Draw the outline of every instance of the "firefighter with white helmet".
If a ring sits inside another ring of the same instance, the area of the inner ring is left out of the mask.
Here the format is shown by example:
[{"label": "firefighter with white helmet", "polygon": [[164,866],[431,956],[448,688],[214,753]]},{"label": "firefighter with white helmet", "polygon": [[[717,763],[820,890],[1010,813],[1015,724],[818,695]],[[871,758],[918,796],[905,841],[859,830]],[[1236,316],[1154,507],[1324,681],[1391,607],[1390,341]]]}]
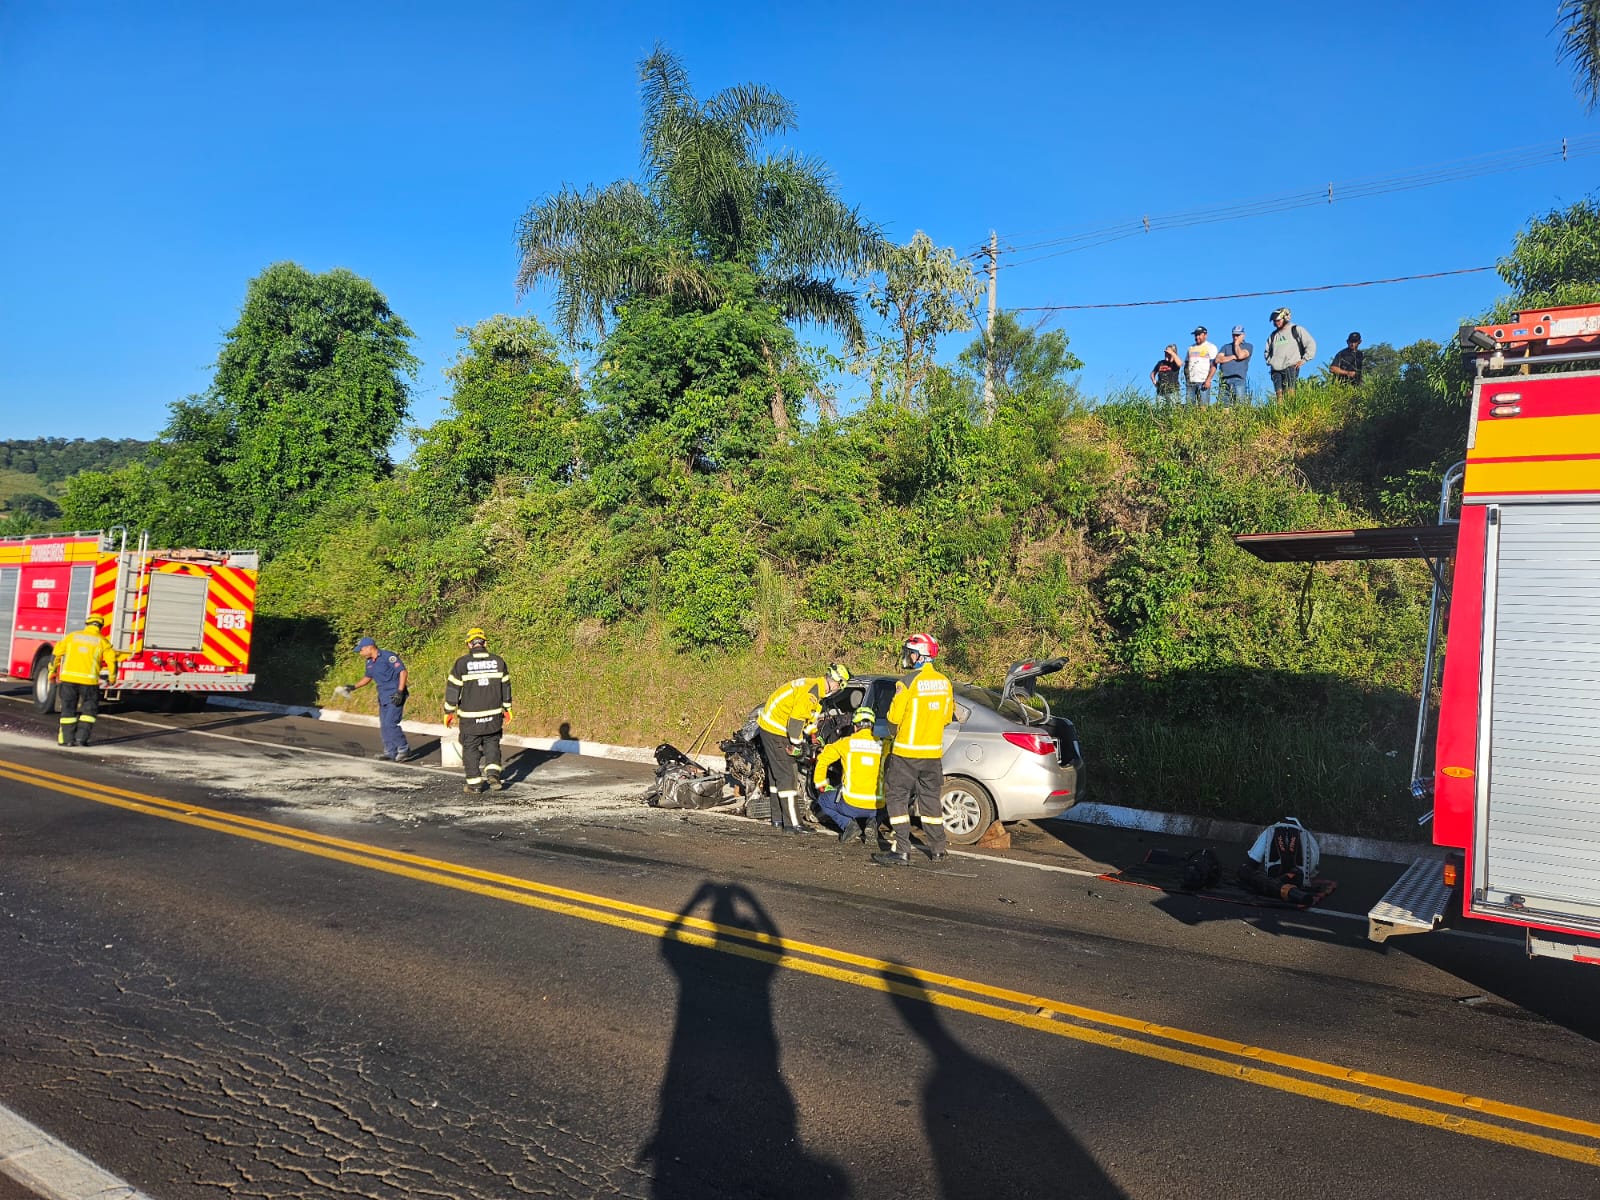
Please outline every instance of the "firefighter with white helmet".
[{"label": "firefighter with white helmet", "polygon": [[[830,743],[819,754],[813,772],[813,781],[818,793],[818,808],[838,827],[840,844],[853,841],[859,834],[863,842],[869,841],[875,830],[878,810],[881,805],[881,784],[884,749],[882,742],[873,734],[877,715],[869,706],[856,708],[852,718],[852,731]],[[828,772],[835,762],[841,765],[841,778],[838,788],[829,787]]]},{"label": "firefighter with white helmet", "polygon": [[874,861],[885,867],[909,865],[911,811],[915,807],[933,861],[944,860],[948,854],[941,799],[943,780],[942,761],[944,732],[954,713],[952,682],[931,665],[941,648],[931,634],[918,633],[905,640],[900,665],[909,672],[897,682],[887,718],[895,730],[884,778],[884,798],[893,843],[890,852],[873,854]]},{"label": "firefighter with white helmet", "polygon": [[463,790],[469,793],[484,793],[492,784],[503,788],[501,738],[504,726],[512,720],[512,696],[509,668],[501,657],[487,649],[487,635],[483,629],[474,627],[466,633],[467,652],[455,661],[447,678],[444,703],[444,723],[448,727],[460,721],[463,764],[466,778]]},{"label": "firefighter with white helmet", "polygon": [[105,619],[99,616],[89,616],[83,629],[67,634],[56,645],[49,672],[49,679],[57,684],[61,714],[58,729],[58,744],[63,747],[88,746],[97,718],[102,680],[109,684],[116,674],[116,655],[111,643],[104,635]]},{"label": "firefighter with white helmet", "polygon": [[851,678],[849,670],[842,664],[832,663],[821,677],[793,679],[775,690],[761,708],[758,719],[759,739],[766,767],[768,790],[774,796],[770,823],[780,831],[803,832],[802,811],[806,806],[799,798],[805,793],[800,760],[804,755],[806,731],[821,711],[823,701]]}]

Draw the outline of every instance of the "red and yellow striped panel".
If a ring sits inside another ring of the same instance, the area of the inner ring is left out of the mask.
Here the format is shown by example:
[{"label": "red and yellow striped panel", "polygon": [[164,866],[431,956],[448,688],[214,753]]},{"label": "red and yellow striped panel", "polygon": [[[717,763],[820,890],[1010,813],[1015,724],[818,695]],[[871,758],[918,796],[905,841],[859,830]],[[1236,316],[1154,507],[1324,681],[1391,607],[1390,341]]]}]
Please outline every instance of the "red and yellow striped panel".
[{"label": "red and yellow striped panel", "polygon": [[1600,493],[1600,377],[1527,376],[1498,381],[1480,388],[1474,445],[1468,451],[1464,490],[1466,498]]},{"label": "red and yellow striped panel", "polygon": [[91,595],[90,614],[102,617],[109,625],[114,610],[118,580],[118,555],[114,554],[102,554],[97,560]]}]

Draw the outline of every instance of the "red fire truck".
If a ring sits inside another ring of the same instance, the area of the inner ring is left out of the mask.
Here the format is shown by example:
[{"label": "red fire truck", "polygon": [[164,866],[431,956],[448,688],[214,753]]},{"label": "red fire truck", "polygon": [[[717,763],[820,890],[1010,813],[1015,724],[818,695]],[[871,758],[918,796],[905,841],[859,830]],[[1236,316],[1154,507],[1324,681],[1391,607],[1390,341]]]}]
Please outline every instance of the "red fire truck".
[{"label": "red fire truck", "polygon": [[55,689],[47,676],[56,641],[66,633],[81,628],[91,614],[106,619],[106,633],[117,652],[118,672],[107,688],[108,699],[130,691],[162,692],[201,699],[207,694],[247,692],[255,682],[248,670],[258,565],[255,551],[153,550],[145,533],[130,547],[128,531],[115,528],[108,533],[80,533],[0,538],[0,676],[32,680],[35,707],[44,712],[56,708]]},{"label": "red fire truck", "polygon": [[[1521,927],[1529,954],[1600,964],[1600,369],[1600,305],[1551,308],[1517,314],[1510,322],[1462,329],[1460,342],[1476,364],[1465,460],[1445,474],[1437,526],[1238,536],[1236,543],[1269,562],[1414,557],[1427,559],[1434,581],[1414,751],[1411,793],[1433,807],[1421,817],[1445,855],[1420,858],[1368,915],[1371,940],[1437,929],[1454,906],[1466,917]],[[1438,698],[1432,769],[1423,770],[1436,690]]]}]

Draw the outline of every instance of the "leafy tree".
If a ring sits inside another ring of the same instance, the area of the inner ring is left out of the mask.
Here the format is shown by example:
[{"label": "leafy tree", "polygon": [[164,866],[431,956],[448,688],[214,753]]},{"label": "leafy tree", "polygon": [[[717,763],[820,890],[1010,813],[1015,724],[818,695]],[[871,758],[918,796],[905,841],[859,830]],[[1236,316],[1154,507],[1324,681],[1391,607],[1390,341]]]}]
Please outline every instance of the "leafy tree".
[{"label": "leafy tree", "polygon": [[413,461],[413,478],[430,508],[442,514],[483,499],[501,477],[552,482],[568,478],[584,459],[587,428],[582,394],[552,335],[535,318],[498,315],[458,332],[466,346],[445,373],[454,385],[449,414],[420,435]]},{"label": "leafy tree", "polygon": [[571,343],[585,327],[603,334],[618,306],[633,298],[666,298],[711,309],[728,297],[714,264],[738,263],[755,274],[761,299],[776,306],[786,319],[814,321],[859,341],[860,329],[854,298],[836,279],[867,268],[882,241],[876,229],[836,196],[830,173],[821,161],[789,151],[765,152],[765,142],[796,127],[794,106],[778,93],[753,83],[731,87],[703,100],[694,97],[686,70],[677,57],[658,45],[639,65],[644,107],[641,178],[580,191],[567,187],[532,204],[519,222],[519,289],[553,280],[558,330]]},{"label": "leafy tree", "polygon": [[62,510],[56,502],[48,497],[34,493],[20,493],[12,496],[6,503],[5,508],[10,513],[40,520],[52,520],[60,516]]},{"label": "leafy tree", "polygon": [[1515,294],[1500,307],[1504,310],[1600,302],[1600,204],[1587,198],[1564,209],[1554,209],[1532,221],[1516,235],[1511,252],[1497,263],[1498,272]]},{"label": "leafy tree", "polygon": [[1063,331],[1053,330],[1042,333],[1019,322],[1014,312],[1002,309],[996,316],[992,332],[992,348],[982,336],[962,353],[961,361],[969,370],[982,374],[986,353],[993,356],[996,387],[1001,394],[1027,394],[1040,397],[1063,394],[1067,384],[1064,375],[1083,368],[1083,362],[1068,349],[1069,340]]},{"label": "leafy tree", "polygon": [[771,445],[774,425],[787,423],[797,414],[799,398],[814,381],[777,306],[761,296],[758,281],[745,267],[721,266],[710,272],[725,300],[710,310],[685,300],[662,297],[637,299],[621,307],[616,329],[602,347],[602,358],[591,388],[605,436],[606,457],[635,481],[655,480],[645,490],[660,492],[667,476],[746,462]]},{"label": "leafy tree", "polygon": [[239,320],[226,336],[211,389],[173,404],[169,421],[152,451],[149,467],[85,480],[69,492],[63,508],[79,517],[117,512],[119,522],[148,526],[164,541],[273,548],[331,496],[390,472],[389,448],[399,431],[410,401],[406,377],[415,375],[417,362],[406,346],[412,332],[371,283],[342,268],[318,275],[286,261],[270,267],[250,283]]},{"label": "leafy tree", "polygon": [[868,290],[868,306],[889,324],[889,333],[866,364],[872,375],[872,395],[877,399],[886,380],[894,387],[902,407],[911,409],[916,391],[934,365],[938,339],[945,334],[970,329],[973,321],[971,309],[980,287],[971,265],[950,248],[938,248],[926,234],[919,230],[905,246],[887,248],[878,256],[883,278]]},{"label": "leafy tree", "polygon": [[1571,61],[1576,77],[1576,88],[1588,111],[1593,112],[1600,102],[1600,0],[1564,0],[1558,11],[1556,29],[1561,30],[1561,44],[1557,60]]}]

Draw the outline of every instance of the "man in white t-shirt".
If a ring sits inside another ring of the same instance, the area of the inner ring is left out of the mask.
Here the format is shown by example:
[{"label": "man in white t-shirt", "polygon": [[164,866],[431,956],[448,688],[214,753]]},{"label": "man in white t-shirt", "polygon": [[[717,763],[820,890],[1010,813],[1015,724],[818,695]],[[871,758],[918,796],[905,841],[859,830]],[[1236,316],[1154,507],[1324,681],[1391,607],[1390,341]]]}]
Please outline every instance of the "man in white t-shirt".
[{"label": "man in white t-shirt", "polygon": [[1219,349],[1207,339],[1208,330],[1203,326],[1198,326],[1193,332],[1194,342],[1187,350],[1186,364],[1187,400],[1205,406],[1211,403],[1211,385],[1218,366]]}]

